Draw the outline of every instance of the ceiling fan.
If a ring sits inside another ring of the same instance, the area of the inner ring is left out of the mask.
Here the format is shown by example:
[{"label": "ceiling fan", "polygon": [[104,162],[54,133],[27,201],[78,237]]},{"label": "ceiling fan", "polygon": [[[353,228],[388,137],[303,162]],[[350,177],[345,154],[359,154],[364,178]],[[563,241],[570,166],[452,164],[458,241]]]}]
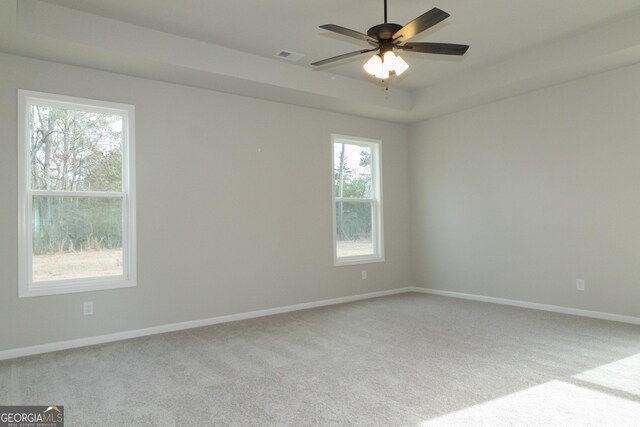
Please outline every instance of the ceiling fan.
[{"label": "ceiling fan", "polygon": [[416,18],[405,26],[387,22],[387,0],[384,0],[384,23],[371,27],[366,34],[333,24],[322,25],[320,28],[364,41],[369,43],[373,48],[360,50],[340,55],[312,63],[313,66],[320,66],[344,59],[374,51],[380,51],[371,57],[364,66],[365,71],[374,76],[381,79],[387,79],[391,75],[400,75],[410,67],[401,57],[394,54],[393,49],[405,50],[413,52],[461,56],[465,54],[470,46],[457,44],[420,42],[408,42],[408,40],[449,17],[449,14],[436,7]]}]

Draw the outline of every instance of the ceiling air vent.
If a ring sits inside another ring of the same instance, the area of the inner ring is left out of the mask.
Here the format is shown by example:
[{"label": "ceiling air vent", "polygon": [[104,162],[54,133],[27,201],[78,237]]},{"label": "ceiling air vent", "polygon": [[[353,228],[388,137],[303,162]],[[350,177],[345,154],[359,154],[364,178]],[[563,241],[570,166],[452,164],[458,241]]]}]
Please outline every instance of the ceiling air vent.
[{"label": "ceiling air vent", "polygon": [[304,57],[304,54],[283,50],[279,51],[274,56],[278,58],[283,59],[294,62],[297,61],[303,57]]}]

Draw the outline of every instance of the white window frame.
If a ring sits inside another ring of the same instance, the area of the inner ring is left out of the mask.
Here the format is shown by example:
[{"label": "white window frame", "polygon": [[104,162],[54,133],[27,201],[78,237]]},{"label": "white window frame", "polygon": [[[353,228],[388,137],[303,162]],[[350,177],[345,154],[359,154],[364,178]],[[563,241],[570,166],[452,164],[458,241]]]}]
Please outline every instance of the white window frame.
[{"label": "white window frame", "polygon": [[[334,266],[342,266],[372,263],[384,261],[383,202],[382,193],[382,161],[381,157],[382,145],[382,141],[380,140],[349,136],[336,134],[331,134],[331,190],[332,194],[333,242],[333,254]],[[336,203],[342,199],[336,197],[335,184],[335,144],[340,144],[342,143],[370,147],[372,150],[372,199],[343,198],[342,201],[353,202],[373,203],[372,228],[372,240],[374,247],[374,254],[344,257],[338,257],[337,247]]]},{"label": "white window frame", "polygon": [[[18,90],[18,156],[19,240],[18,244],[19,254],[19,297],[28,297],[103,290],[136,286],[136,270],[135,147],[134,106],[124,104],[23,90]],[[29,105],[34,104],[65,108],[104,114],[116,114],[123,117],[123,152],[122,191],[117,192],[30,190],[30,148]],[[32,281],[32,259],[33,255],[32,240],[32,199],[34,195],[57,196],[120,197],[122,201],[123,274],[116,276],[83,278],[36,282]]]}]

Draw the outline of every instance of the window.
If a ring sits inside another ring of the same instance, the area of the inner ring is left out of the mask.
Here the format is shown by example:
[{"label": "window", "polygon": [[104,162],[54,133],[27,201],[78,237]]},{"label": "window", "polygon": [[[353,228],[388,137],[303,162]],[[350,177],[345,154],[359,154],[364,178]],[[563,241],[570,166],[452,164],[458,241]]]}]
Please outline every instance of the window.
[{"label": "window", "polygon": [[332,135],[333,182],[334,240],[334,265],[346,265],[380,261],[384,261],[382,223],[382,201],[380,155],[380,141],[337,135]]},{"label": "window", "polygon": [[135,286],[135,228],[133,106],[33,92],[18,91],[19,217],[19,296],[25,297]]}]

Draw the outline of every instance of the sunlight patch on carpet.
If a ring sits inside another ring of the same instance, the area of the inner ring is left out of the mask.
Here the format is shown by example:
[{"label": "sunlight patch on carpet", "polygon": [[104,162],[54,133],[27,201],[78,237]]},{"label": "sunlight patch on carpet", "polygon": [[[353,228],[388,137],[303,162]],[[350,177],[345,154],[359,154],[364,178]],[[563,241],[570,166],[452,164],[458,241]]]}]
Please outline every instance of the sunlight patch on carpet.
[{"label": "sunlight patch on carpet", "polygon": [[483,425],[489,426],[508,425],[571,425],[607,425],[612,426],[637,425],[640,412],[640,403],[558,380],[554,380],[549,382],[513,393],[496,399],[423,422],[420,426]]},{"label": "sunlight patch on carpet", "polygon": [[589,370],[573,376],[577,379],[632,394],[636,396],[640,397],[640,353],[636,355]]}]

